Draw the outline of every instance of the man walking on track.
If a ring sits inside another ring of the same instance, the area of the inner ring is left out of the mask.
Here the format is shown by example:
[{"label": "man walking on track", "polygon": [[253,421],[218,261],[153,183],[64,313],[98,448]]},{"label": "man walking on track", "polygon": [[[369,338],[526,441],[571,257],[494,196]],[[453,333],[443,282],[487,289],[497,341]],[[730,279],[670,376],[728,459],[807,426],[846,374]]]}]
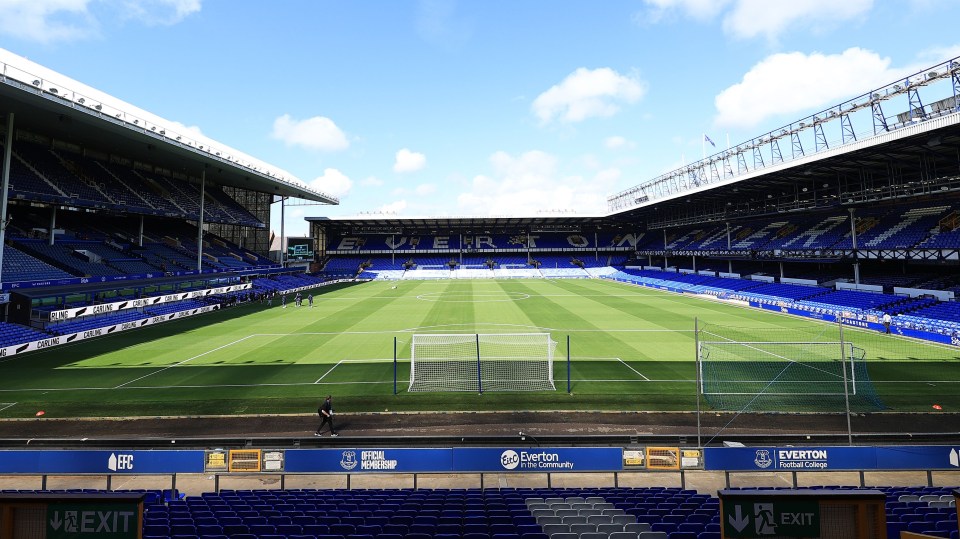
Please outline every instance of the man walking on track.
[{"label": "man walking on track", "polygon": [[321,422],[314,436],[322,436],[322,431],[325,425],[329,423],[332,438],[338,436],[333,423],[332,416],[333,412],[332,407],[332,396],[328,395],[318,409],[318,413],[321,418]]}]

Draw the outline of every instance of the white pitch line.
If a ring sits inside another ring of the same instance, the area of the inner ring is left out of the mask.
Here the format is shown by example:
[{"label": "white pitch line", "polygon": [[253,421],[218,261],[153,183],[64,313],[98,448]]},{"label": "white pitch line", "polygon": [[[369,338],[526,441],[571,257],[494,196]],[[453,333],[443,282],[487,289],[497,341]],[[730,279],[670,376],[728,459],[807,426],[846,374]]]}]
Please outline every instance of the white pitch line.
[{"label": "white pitch line", "polygon": [[[315,382],[292,382],[288,383],[229,384],[189,385],[148,386],[126,386],[118,389],[125,390],[154,390],[175,389],[238,388],[277,387],[287,387],[310,386],[319,385]],[[572,378],[572,382],[593,382],[652,383],[695,383],[693,379],[672,379],[640,380],[633,379],[629,380],[623,379],[580,379]],[[0,389],[0,393],[15,392],[35,392],[100,391],[114,389],[106,387],[82,387],[78,388],[47,388],[25,389]],[[334,382],[321,382],[322,385],[364,385],[393,384],[392,380],[385,381],[356,381]],[[960,384],[960,381],[953,380],[949,381],[938,380],[920,381],[889,381],[875,382],[879,384],[903,384],[920,383],[945,384]],[[408,383],[409,380],[398,379],[397,383]]]},{"label": "white pitch line", "polygon": [[248,335],[248,336],[207,351],[179,362],[157,370],[116,386],[111,389],[118,389],[158,373],[162,372],[171,368],[179,366],[196,359],[217,351],[234,345],[256,335]]},{"label": "white pitch line", "polygon": [[620,358],[618,357],[619,358],[614,358],[619,361],[626,367],[642,378],[646,381],[650,381],[650,379],[629,365]]},{"label": "white pitch line", "polygon": [[315,384],[320,383],[324,378],[340,365],[343,361],[342,359],[341,361],[339,361],[334,365],[319,378],[313,383]]},{"label": "white pitch line", "polygon": [[[761,313],[778,316],[787,317],[797,320],[808,322],[812,325],[836,325],[836,322],[831,322],[778,311],[762,310],[754,307],[734,304],[696,296],[688,295],[682,295],[664,290],[652,289],[650,290],[657,290],[665,295],[677,298],[690,299],[703,302],[709,302],[715,305],[721,305],[757,313]],[[952,345],[930,341],[925,341],[921,339],[902,335],[891,335],[893,337],[923,345],[955,352],[956,348]],[[863,328],[844,325],[844,330],[865,334],[876,335],[876,331]],[[643,286],[623,282],[615,281],[616,284],[627,286]],[[798,328],[785,328],[788,329],[804,329],[802,326]],[[750,329],[760,329],[758,328],[747,328]]]},{"label": "white pitch line", "polygon": [[[0,392],[54,392],[87,391],[121,390],[182,389],[227,388],[285,387],[310,386],[318,385],[314,382],[291,382],[289,383],[266,383],[244,384],[174,385],[152,386],[127,386],[115,388],[107,387],[85,387],[63,388],[45,388],[10,390],[0,390]],[[321,385],[343,385],[358,384],[369,385],[394,383],[390,381],[364,381],[342,382],[322,382]]]},{"label": "white pitch line", "polygon": [[1,412],[17,404],[18,403],[15,402],[11,403],[0,403],[1,404],[6,404],[6,406],[3,406],[1,409],[0,407],[0,412]]}]

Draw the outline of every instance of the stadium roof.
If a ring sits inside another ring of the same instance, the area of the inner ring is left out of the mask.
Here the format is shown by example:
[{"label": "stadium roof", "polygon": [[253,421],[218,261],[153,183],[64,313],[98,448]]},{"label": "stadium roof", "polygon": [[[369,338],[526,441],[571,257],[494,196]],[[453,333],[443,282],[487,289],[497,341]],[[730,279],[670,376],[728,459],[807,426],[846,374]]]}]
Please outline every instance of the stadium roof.
[{"label": "stadium roof", "polygon": [[1,114],[15,113],[15,129],[29,131],[96,151],[106,152],[198,178],[205,168],[209,180],[221,185],[329,204],[338,204],[337,198],[309,188],[297,178],[281,170],[203,136],[179,124],[163,119],[0,48],[0,99],[3,103]]},{"label": "stadium roof", "polygon": [[[960,60],[959,56],[753,138],[609,197],[610,210],[636,216],[651,215],[663,209],[685,204],[721,201],[732,206],[744,207],[744,202],[774,201],[776,211],[810,209],[801,202],[817,191],[836,193],[836,204],[853,204],[898,197],[929,194],[934,186],[938,193],[957,190],[958,150],[960,146]],[[792,200],[793,209],[777,203],[780,198]],[[897,185],[899,192],[881,193],[882,189]],[[877,188],[874,196],[863,196],[864,189]],[[739,214],[757,213],[755,207]]]},{"label": "stadium roof", "polygon": [[535,228],[561,230],[565,228],[600,227],[617,226],[619,222],[603,216],[585,216],[581,215],[488,217],[473,216],[469,217],[402,217],[379,215],[362,215],[350,217],[305,217],[308,222],[321,224],[333,229],[350,230],[357,232],[387,232],[391,230],[468,230],[488,232],[501,231],[514,231],[526,228]]}]

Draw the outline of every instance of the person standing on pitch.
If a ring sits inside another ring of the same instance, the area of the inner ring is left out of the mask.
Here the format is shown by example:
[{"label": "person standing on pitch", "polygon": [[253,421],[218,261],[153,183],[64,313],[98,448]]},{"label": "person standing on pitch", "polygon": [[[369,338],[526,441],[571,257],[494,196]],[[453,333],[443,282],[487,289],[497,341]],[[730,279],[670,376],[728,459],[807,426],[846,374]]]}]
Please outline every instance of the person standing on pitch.
[{"label": "person standing on pitch", "polygon": [[891,323],[891,317],[888,313],[884,313],[882,317],[882,323],[884,327],[885,331],[885,334],[889,334],[891,333],[890,329]]},{"label": "person standing on pitch", "polygon": [[318,413],[321,418],[321,422],[314,436],[322,436],[322,431],[325,425],[329,423],[332,438],[338,436],[333,423],[332,417],[333,413],[332,406],[332,396],[328,395],[318,409]]},{"label": "person standing on pitch", "polygon": [[312,294],[308,294],[307,298],[308,300],[309,307],[313,308],[313,298]]}]

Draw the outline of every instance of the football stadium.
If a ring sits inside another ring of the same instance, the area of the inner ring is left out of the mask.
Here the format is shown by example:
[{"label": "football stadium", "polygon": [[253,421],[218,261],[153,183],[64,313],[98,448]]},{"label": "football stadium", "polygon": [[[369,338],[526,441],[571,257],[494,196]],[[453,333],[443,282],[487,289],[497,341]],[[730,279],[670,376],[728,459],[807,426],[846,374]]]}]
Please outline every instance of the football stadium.
[{"label": "football stadium", "polygon": [[[956,537],[960,456],[960,58],[947,59],[721,150],[713,142],[703,158],[608,196],[606,213],[481,217],[329,214],[340,201],[283,171],[102,93],[51,76],[28,60],[7,54],[0,80],[0,148],[3,159],[0,385],[0,537],[62,537],[382,539],[714,539],[722,537]],[[271,230],[271,214],[302,210],[309,234],[294,238]],[[314,433],[326,412],[334,419],[327,432]]]}]

